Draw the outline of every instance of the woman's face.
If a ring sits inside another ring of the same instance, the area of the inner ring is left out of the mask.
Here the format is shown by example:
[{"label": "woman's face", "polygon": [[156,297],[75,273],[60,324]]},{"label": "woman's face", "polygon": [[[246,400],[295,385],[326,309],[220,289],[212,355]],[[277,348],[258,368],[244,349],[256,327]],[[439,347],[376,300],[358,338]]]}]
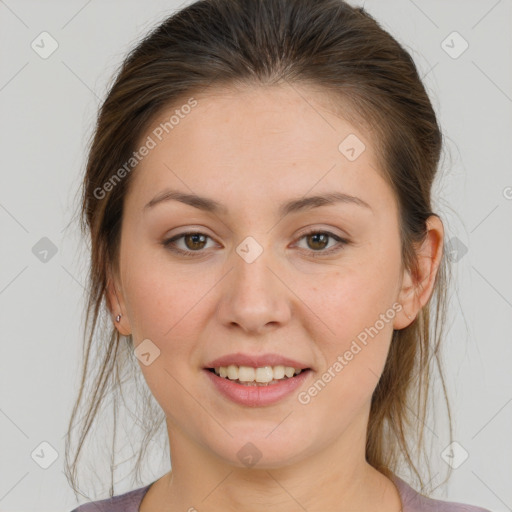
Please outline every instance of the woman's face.
[{"label": "woman's face", "polygon": [[[323,106],[318,93],[299,85],[226,91],[212,90],[179,107],[163,112],[141,139],[140,146],[145,145],[124,205],[117,296],[109,295],[115,313],[118,297],[123,315],[119,328],[123,334],[132,334],[144,377],[166,415],[171,442],[196,447],[239,467],[257,462],[262,467],[273,467],[298,461],[328,448],[346,455],[363,450],[371,397],[384,366],[393,330],[410,324],[401,306],[402,272],[397,206],[391,189],[379,174],[373,140]],[[275,359],[253,360],[256,366],[278,366],[286,357],[309,369],[289,381],[256,388],[228,382],[207,370],[214,359],[235,354],[250,357],[273,354]],[[190,204],[172,199],[147,204],[168,190],[208,199]],[[308,198],[337,194],[358,199],[306,202]],[[219,384],[226,384],[236,398],[221,393]],[[289,391],[277,399],[271,386]]]}]

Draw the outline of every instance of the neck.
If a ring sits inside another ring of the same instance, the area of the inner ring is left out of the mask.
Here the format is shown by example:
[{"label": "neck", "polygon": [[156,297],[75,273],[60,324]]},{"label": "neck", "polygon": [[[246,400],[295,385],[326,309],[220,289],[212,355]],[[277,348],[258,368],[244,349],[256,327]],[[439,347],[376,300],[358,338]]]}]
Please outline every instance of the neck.
[{"label": "neck", "polygon": [[[172,457],[172,471],[160,479],[151,489],[140,508],[140,512],[165,511],[193,511],[258,512],[267,509],[277,512],[294,512],[298,510],[361,511],[398,512],[402,509],[398,491],[392,482],[365,461],[365,436],[356,438],[348,432],[331,443],[327,442],[323,450],[316,450],[312,456],[303,456],[287,466],[277,465],[258,468],[258,464],[252,467],[239,467],[219,458],[216,454],[195,443],[184,433],[168,421],[169,438]],[[356,432],[362,432],[359,425],[352,428]]]}]

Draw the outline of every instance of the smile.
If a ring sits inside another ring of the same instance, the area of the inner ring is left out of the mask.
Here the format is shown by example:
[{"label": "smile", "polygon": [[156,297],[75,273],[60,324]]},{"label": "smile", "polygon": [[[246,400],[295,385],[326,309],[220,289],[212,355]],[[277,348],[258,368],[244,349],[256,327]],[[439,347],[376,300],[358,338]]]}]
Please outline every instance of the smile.
[{"label": "smile", "polygon": [[260,367],[256,368],[231,365],[227,367],[208,368],[203,370],[216,391],[229,400],[238,404],[253,407],[271,405],[285,398],[302,385],[312,372],[309,368],[297,370],[291,367],[278,366],[274,367]]}]

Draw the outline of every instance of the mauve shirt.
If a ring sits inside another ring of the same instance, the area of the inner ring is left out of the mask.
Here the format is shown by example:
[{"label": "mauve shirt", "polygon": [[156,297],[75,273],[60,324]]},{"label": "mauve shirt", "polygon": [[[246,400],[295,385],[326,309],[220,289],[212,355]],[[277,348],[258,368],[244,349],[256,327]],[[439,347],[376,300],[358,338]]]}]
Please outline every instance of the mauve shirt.
[{"label": "mauve shirt", "polygon": [[[402,512],[491,512],[487,509],[457,502],[451,502],[424,497],[416,491],[403,480],[395,475],[393,478],[394,482],[398,489],[401,499],[403,507]],[[143,498],[152,484],[148,485],[114,497],[81,505],[74,509],[70,512],[138,512]]]}]

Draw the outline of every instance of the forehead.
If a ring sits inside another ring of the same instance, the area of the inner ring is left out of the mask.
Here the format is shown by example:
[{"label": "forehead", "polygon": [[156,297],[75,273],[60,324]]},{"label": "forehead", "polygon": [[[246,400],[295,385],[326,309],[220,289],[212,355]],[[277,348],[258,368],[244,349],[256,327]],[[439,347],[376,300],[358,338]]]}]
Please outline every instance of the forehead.
[{"label": "forehead", "polygon": [[[160,112],[146,133],[154,133],[157,139],[174,139],[175,152],[182,141],[186,143],[186,148],[202,148],[221,145],[220,149],[225,153],[236,150],[260,154],[264,150],[269,153],[277,151],[284,156],[289,154],[316,157],[323,151],[338,150],[339,143],[347,134],[357,132],[360,138],[365,140],[371,152],[372,144],[367,133],[362,132],[347,120],[335,113],[333,97],[324,91],[300,84],[289,85],[282,84],[269,86],[249,86],[229,89],[213,88],[193,97],[197,105],[190,109],[185,107],[191,98],[184,97],[169,108]],[[301,142],[311,142],[316,144],[303,146]],[[338,109],[345,108],[339,102]],[[173,126],[169,126],[172,117]]]},{"label": "forehead", "polygon": [[[348,192],[386,186],[381,177],[374,144],[370,136],[333,111],[332,98],[306,86],[278,85],[232,89],[210,88],[204,93],[187,97],[160,112],[140,139],[141,144],[151,138],[155,147],[137,164],[132,189],[138,202],[168,186],[174,186],[186,192],[194,191],[203,195],[229,196],[231,192],[242,193],[268,200],[270,191],[295,191],[294,195],[334,188]],[[358,153],[355,158],[346,152],[347,146],[355,146]],[[192,108],[184,106],[195,104]]]}]

